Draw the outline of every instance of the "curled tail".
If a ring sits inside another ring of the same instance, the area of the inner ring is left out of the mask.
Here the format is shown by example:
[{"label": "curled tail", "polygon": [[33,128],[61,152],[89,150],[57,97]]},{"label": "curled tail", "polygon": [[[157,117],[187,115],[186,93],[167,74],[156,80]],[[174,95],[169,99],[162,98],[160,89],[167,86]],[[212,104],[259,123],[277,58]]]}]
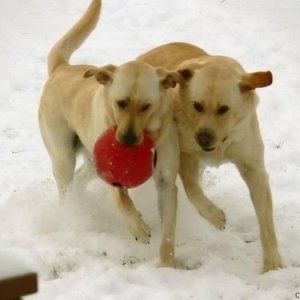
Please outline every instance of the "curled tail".
[{"label": "curled tail", "polygon": [[76,24],[55,44],[51,50],[48,56],[48,74],[50,75],[59,65],[64,64],[68,64],[70,57],[75,50],[82,44],[92,31],[95,27],[99,18],[101,9],[101,0],[92,0],[92,1],[88,8],[84,14]]}]

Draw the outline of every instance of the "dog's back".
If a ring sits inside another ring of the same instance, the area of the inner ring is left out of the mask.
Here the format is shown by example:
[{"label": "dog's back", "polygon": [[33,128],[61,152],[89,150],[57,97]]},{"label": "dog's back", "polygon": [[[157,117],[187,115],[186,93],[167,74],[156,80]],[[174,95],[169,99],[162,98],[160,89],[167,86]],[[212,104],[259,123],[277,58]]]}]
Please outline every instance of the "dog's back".
[{"label": "dog's back", "polygon": [[157,67],[161,66],[170,70],[174,70],[178,67],[181,62],[189,59],[198,58],[204,55],[209,55],[205,51],[198,47],[191,44],[179,42],[172,43],[166,44],[153,49],[148,52],[141,55],[136,59],[145,62]]}]

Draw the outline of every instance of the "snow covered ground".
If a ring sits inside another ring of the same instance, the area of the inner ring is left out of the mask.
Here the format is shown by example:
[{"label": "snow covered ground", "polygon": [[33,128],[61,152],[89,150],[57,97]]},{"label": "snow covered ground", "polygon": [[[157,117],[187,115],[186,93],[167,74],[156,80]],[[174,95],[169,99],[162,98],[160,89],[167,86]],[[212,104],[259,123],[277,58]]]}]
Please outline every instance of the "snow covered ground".
[{"label": "snow covered ground", "polygon": [[232,56],[241,62],[248,71],[272,70],[275,84],[259,91],[261,100],[258,111],[266,148],[266,164],[269,171],[274,200],[274,212],[280,248],[287,268],[260,275],[261,253],[257,222],[246,187],[233,167],[229,165],[205,172],[205,191],[227,214],[227,227],[225,231],[217,231],[199,216],[187,200],[179,181],[179,205],[176,250],[178,269],[156,269],[160,232],[153,182],[149,182],[132,192],[135,203],[152,229],[152,240],[148,247],[137,243],[124,228],[120,215],[100,180],[94,181],[86,192],[76,195],[66,203],[60,204],[51,173],[49,160],[40,138],[37,122],[37,109],[42,87],[46,77],[46,56],[51,46],[82,14],[88,4],[89,0],[0,0],[0,201],[0,250],[18,252],[39,273],[40,293],[27,299],[106,299],[158,299],[168,300],[197,299],[297,299],[300,295],[300,145],[299,141],[300,85],[300,2],[296,0],[275,1],[271,0],[184,0],[133,0],[129,1],[105,0],[99,26],[83,47],[74,56],[72,62],[96,64],[119,63],[135,58],[139,54],[161,43],[173,41],[185,41],[195,43],[210,53]]}]

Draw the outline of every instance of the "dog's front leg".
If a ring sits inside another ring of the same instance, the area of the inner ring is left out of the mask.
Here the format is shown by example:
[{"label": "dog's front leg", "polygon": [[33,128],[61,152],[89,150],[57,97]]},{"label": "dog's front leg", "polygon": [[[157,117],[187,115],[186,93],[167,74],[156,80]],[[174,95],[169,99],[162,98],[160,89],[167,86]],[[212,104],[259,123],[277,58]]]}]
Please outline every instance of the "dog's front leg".
[{"label": "dog's front leg", "polygon": [[137,241],[139,241],[145,244],[149,244],[149,240],[151,235],[150,233],[150,229],[146,223],[144,222],[140,213],[135,207],[130,197],[129,197],[127,189],[115,187],[111,187],[119,208],[124,218],[127,227]]},{"label": "dog's front leg", "polygon": [[277,241],[273,222],[272,203],[272,198],[268,180],[268,176],[265,170],[264,166],[251,166],[247,164],[238,164],[237,166],[249,189],[251,198],[256,212],[260,228],[260,234],[263,250],[263,272],[284,267],[281,257],[278,250]]},{"label": "dog's front leg", "polygon": [[160,258],[159,267],[175,267],[175,255],[174,251],[176,223],[177,203],[177,188],[175,184],[179,166],[178,146],[173,139],[173,141],[165,145],[161,151],[158,151],[158,159],[154,175],[154,177],[158,195],[158,203],[161,217],[162,235],[160,249]]},{"label": "dog's front leg", "polygon": [[181,153],[180,158],[180,176],[182,180],[184,188],[188,198],[196,208],[199,214],[218,229],[224,229],[226,221],[224,212],[219,208],[210,200],[206,197],[201,188],[198,182],[199,178],[199,163],[197,158],[192,156],[192,155]]}]

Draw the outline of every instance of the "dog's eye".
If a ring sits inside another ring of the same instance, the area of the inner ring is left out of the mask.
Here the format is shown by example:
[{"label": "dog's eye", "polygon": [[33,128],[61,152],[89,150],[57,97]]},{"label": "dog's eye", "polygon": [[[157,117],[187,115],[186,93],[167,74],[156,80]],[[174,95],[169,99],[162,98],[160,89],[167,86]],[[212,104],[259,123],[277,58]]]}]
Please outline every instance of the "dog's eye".
[{"label": "dog's eye", "polygon": [[121,100],[117,101],[117,103],[118,107],[122,109],[126,109],[128,106],[128,102],[125,100]]},{"label": "dog's eye", "polygon": [[201,103],[197,102],[193,102],[193,106],[196,111],[198,112],[202,112],[204,109],[203,105]]},{"label": "dog's eye", "polygon": [[140,111],[143,112],[147,111],[150,107],[152,105],[148,103],[149,104],[146,104],[142,106]]},{"label": "dog's eye", "polygon": [[221,115],[226,113],[229,109],[230,108],[226,105],[223,105],[219,107],[217,111],[218,114]]}]

